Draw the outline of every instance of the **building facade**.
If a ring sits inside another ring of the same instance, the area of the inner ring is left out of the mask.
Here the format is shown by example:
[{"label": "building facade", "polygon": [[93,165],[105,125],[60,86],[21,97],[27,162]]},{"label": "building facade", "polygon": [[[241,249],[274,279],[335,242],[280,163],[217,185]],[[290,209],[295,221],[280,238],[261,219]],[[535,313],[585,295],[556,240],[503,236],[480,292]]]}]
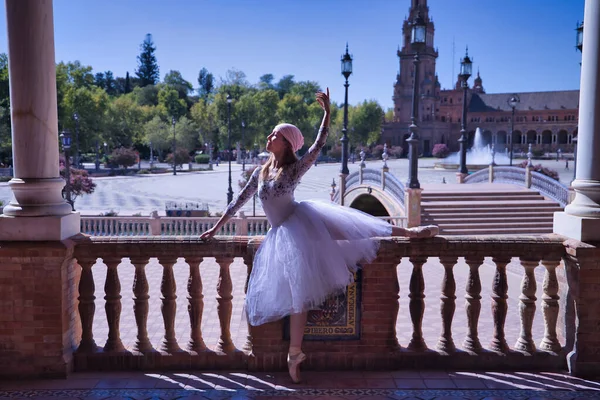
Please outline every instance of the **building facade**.
[{"label": "building facade", "polygon": [[[435,29],[426,0],[411,0],[409,14],[403,23],[403,47],[398,49],[399,69],[394,86],[393,99],[394,103],[393,120],[384,122],[381,141],[390,145],[403,147],[406,154],[408,147],[405,141],[410,135],[408,128],[411,120],[414,74],[414,52],[411,47],[411,36],[412,24],[419,12],[427,24],[425,49],[419,53],[419,69],[417,123],[419,130],[421,154],[430,155],[434,145],[438,143],[446,144],[453,151],[458,151],[461,125],[463,97],[464,92],[458,77],[452,89],[442,89],[436,71],[437,50],[434,46]],[[559,91],[517,93],[521,101],[515,107],[514,129],[512,139],[515,151],[524,150],[529,143],[548,151],[573,152],[573,139],[577,134],[579,90]],[[513,93],[485,93],[483,81],[478,71],[467,91],[467,130],[472,145],[476,129],[480,128],[485,144],[494,144],[497,151],[503,151],[511,142],[511,129],[512,109],[508,102]]]}]

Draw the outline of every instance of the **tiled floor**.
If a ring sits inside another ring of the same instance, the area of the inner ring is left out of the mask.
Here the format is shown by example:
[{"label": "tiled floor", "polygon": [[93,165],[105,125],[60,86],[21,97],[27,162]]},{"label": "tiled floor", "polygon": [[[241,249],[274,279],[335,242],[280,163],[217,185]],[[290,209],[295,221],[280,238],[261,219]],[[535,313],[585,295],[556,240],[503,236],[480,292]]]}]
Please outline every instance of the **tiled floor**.
[{"label": "tiled floor", "polygon": [[0,381],[0,399],[36,398],[71,399],[272,399],[280,398],[295,399],[454,399],[569,399],[600,398],[600,381],[578,379],[562,373],[545,373],[518,372],[510,373],[488,372],[408,371],[374,372],[304,372],[305,383],[293,385],[286,373],[206,372],[187,372],[179,373],[78,373],[65,380],[13,381]]}]

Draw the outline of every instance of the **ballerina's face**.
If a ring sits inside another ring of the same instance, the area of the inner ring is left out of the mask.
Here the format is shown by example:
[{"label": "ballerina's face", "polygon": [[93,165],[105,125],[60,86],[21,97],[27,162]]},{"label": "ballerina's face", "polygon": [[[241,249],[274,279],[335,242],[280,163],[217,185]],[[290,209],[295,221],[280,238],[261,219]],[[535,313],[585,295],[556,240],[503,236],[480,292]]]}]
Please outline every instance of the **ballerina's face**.
[{"label": "ballerina's face", "polygon": [[288,145],[286,140],[282,134],[278,130],[274,130],[267,138],[266,150],[272,153],[281,153]]}]

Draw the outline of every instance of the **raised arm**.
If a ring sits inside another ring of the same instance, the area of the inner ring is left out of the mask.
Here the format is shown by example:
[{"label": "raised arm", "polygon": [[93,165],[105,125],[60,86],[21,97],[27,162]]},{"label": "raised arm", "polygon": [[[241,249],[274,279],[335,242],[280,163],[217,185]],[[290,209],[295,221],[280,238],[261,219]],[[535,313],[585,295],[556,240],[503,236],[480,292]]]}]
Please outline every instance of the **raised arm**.
[{"label": "raised arm", "polygon": [[307,172],[317,159],[326,142],[329,131],[330,117],[330,108],[329,89],[327,88],[325,93],[319,91],[316,95],[316,100],[324,110],[324,114],[320,128],[316,139],[312,146],[309,149],[297,163],[296,172],[296,177],[299,178]]},{"label": "raised arm", "polygon": [[201,235],[201,239],[209,239],[216,234],[229,219],[234,216],[241,207],[257,192],[258,186],[259,176],[261,169],[260,167],[256,168],[245,186],[231,202],[227,206],[222,216],[214,226]]}]

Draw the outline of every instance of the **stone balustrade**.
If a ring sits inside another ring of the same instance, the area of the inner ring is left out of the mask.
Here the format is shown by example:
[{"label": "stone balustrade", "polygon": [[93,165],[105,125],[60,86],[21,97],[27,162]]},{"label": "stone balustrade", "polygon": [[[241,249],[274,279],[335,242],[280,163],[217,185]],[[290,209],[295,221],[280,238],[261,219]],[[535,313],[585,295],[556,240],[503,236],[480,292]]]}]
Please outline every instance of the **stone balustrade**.
[{"label": "stone balustrade", "polygon": [[[220,217],[163,217],[155,216],[145,217],[123,216],[110,217],[102,216],[81,216],[81,233],[93,236],[157,236],[161,235],[172,236],[190,236],[199,235],[216,224]],[[254,217],[240,216],[232,218],[224,225],[219,234],[221,236],[258,236],[266,234],[270,226],[265,216]],[[406,217],[402,216],[378,217],[396,226],[406,227]]]},{"label": "stone balustrade", "polygon": [[[580,365],[598,365],[598,340],[589,336],[590,330],[598,330],[585,307],[597,307],[599,295],[588,290],[584,295],[595,299],[593,303],[576,301],[584,294],[579,282],[584,274],[593,282],[600,283],[600,264],[585,255],[585,268],[577,254],[597,251],[594,247],[553,235],[540,237],[438,237],[427,240],[387,239],[382,241],[377,259],[363,268],[360,339],[340,341],[307,341],[304,346],[308,357],[306,369],[373,369],[416,368],[553,370]],[[283,338],[284,320],[248,328],[249,335],[242,348],[235,348],[230,327],[232,313],[233,285],[229,268],[236,259],[243,259],[249,275],[252,268],[252,258],[262,238],[230,237],[203,242],[191,237],[88,237],[83,235],[75,240],[75,258],[81,269],[78,310],[81,319],[82,335],[75,357],[75,370],[218,368],[260,370],[285,369],[288,342]],[[438,257],[445,271],[439,293],[441,321],[438,342],[426,342],[423,333],[424,302],[426,282],[422,267],[430,257]],[[199,267],[206,257],[214,257],[219,269],[216,297],[220,332],[218,346],[211,351],[204,343],[201,324],[205,298]],[[409,343],[399,343],[396,332],[399,309],[399,284],[397,272],[402,259],[410,262],[409,307],[412,334]],[[133,348],[125,348],[120,338],[121,300],[123,296],[132,296],[137,335]],[[158,349],[154,348],[148,338],[147,324],[149,301],[161,301],[163,339]],[[188,343],[178,343],[174,333],[176,298],[187,295],[190,332]],[[507,263],[520,261],[522,276],[518,309],[508,309]],[[156,257],[162,267],[161,298],[149,300],[149,286],[144,270],[151,257]],[[98,337],[93,331],[96,299],[94,293],[103,284],[108,337]],[[495,267],[490,310],[482,311],[480,270],[491,266],[483,258],[491,259]],[[454,268],[461,256],[469,267],[464,308],[457,304]],[[494,327],[492,343],[481,343],[478,332],[481,312],[492,314]],[[520,333],[516,343],[508,343],[505,336],[505,322],[509,311],[520,315]],[[125,257],[135,266],[133,288],[121,288],[118,269]],[[189,266],[188,288],[177,288],[173,275],[177,258],[183,258]],[[541,297],[544,325],[544,336],[534,338],[532,330],[537,297]],[[456,338],[452,332],[454,313],[466,313],[467,336]],[[92,269],[99,257],[107,267],[105,282],[95,281]],[[544,270],[543,286],[537,289],[534,271],[538,267]],[[592,355],[573,350],[576,336],[580,348],[595,349]],[[575,323],[575,314],[579,317],[579,327]]]}]

